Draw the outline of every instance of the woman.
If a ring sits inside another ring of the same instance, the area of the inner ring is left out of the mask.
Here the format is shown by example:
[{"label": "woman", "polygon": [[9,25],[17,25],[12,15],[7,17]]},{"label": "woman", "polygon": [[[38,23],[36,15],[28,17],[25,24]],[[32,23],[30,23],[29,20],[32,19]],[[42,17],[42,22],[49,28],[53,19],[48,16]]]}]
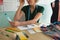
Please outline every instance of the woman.
[{"label": "woman", "polygon": [[56,1],[52,3],[53,15],[52,13],[51,22],[53,23],[58,21],[58,17],[59,9],[59,0],[54,0]]},{"label": "woman", "polygon": [[[23,7],[22,3],[23,5],[24,3],[24,1],[21,3],[20,3],[22,6],[18,8],[18,11],[15,16],[14,21],[15,22],[10,22],[11,25],[17,27],[15,26],[20,26],[32,24],[38,23],[40,18],[41,17],[44,10],[45,9],[41,6],[36,5],[37,0],[27,0],[27,1],[29,5]],[[26,21],[21,22],[19,21],[23,14],[25,14],[26,19],[24,20]],[[19,1],[21,2],[21,0]]]}]

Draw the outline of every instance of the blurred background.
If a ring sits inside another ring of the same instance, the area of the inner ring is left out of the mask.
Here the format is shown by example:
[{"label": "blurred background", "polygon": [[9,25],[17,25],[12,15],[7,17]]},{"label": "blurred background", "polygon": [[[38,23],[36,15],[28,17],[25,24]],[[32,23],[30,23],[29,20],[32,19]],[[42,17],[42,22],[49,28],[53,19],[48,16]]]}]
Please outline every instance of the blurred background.
[{"label": "blurred background", "polygon": [[[0,27],[6,27],[10,26],[10,25],[4,14],[7,13],[9,17],[13,20],[14,16],[19,5],[19,0],[0,0]],[[51,18],[51,21],[52,23],[56,21],[60,21],[60,0],[55,0],[55,2],[51,3],[52,8],[53,10],[53,14]],[[25,1],[26,4],[24,5],[27,5],[27,3]],[[24,20],[24,19],[25,18],[21,19]]]}]

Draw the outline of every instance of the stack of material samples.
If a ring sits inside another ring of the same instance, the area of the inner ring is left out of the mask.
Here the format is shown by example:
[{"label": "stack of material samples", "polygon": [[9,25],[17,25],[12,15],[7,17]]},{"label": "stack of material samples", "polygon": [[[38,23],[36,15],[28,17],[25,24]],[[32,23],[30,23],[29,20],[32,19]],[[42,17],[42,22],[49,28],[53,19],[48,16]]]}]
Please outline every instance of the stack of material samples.
[{"label": "stack of material samples", "polygon": [[[44,34],[48,35],[55,38],[58,37],[59,38],[60,34],[60,30],[58,29],[56,25],[60,25],[60,24],[52,24],[46,27],[43,27],[42,25],[41,30],[42,30]],[[56,34],[59,35],[59,36],[54,35]],[[56,37],[54,37],[54,36],[55,36]],[[59,40],[60,39],[58,39],[58,40]]]}]

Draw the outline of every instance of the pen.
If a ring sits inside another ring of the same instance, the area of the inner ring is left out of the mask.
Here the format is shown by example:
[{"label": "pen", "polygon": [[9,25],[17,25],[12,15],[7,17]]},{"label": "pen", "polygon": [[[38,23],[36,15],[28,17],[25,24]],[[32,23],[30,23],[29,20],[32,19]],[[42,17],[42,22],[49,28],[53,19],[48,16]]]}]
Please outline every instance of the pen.
[{"label": "pen", "polygon": [[7,20],[11,22],[12,21],[9,16],[5,13],[5,17],[6,15]]}]

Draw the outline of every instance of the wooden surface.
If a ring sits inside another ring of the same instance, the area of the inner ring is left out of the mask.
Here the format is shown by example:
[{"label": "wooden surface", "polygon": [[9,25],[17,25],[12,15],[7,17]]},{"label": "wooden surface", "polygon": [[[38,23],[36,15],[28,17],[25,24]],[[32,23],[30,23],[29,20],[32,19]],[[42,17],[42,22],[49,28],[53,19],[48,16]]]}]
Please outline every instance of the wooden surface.
[{"label": "wooden surface", "polygon": [[16,34],[9,32],[6,31],[2,28],[0,28],[0,40],[15,40]]},{"label": "wooden surface", "polygon": [[47,35],[43,34],[42,32],[33,34],[31,34],[27,31],[23,31],[25,32],[27,32],[25,33],[29,36],[28,40],[54,40],[52,38]]},{"label": "wooden surface", "polygon": [[0,40],[12,40],[12,39],[0,34]]},{"label": "wooden surface", "polygon": [[[39,33],[31,34],[26,30],[23,31],[27,33],[26,34],[29,36],[28,40],[52,40],[52,38],[46,35],[41,32]],[[0,34],[0,40],[11,40],[11,38],[9,38]]]}]

